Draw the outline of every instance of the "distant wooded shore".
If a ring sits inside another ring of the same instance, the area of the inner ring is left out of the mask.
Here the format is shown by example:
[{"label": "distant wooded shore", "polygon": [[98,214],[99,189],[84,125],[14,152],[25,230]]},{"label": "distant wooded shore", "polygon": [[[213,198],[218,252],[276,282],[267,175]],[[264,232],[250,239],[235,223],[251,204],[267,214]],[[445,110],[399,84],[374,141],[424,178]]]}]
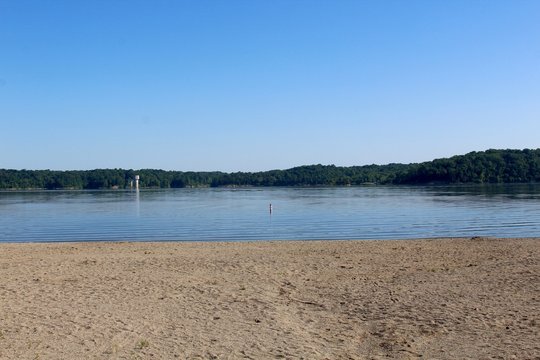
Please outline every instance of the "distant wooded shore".
[{"label": "distant wooded shore", "polygon": [[28,189],[122,189],[130,187],[136,175],[140,175],[140,188],[222,187],[249,186],[257,187],[278,186],[346,186],[370,184],[388,184],[401,185],[424,184],[468,184],[523,183],[540,182],[540,149],[507,150],[490,150],[470,153],[421,163],[405,164],[371,165],[344,167],[332,165],[314,165],[300,166],[285,170],[274,170],[259,172],[240,172],[228,173],[216,171],[211,172],[173,171],[150,169],[131,170],[117,169],[76,170],[68,171],[44,170],[22,170],[0,169],[0,189],[7,190]]}]

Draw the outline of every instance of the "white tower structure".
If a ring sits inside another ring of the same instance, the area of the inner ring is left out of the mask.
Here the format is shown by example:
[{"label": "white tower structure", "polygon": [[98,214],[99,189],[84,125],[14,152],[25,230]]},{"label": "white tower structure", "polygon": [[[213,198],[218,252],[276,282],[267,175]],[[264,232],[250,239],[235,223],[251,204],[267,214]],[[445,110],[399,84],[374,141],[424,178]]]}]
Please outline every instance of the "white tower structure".
[{"label": "white tower structure", "polygon": [[135,175],[135,187],[138,191],[139,187],[139,181],[140,177],[139,175]]}]

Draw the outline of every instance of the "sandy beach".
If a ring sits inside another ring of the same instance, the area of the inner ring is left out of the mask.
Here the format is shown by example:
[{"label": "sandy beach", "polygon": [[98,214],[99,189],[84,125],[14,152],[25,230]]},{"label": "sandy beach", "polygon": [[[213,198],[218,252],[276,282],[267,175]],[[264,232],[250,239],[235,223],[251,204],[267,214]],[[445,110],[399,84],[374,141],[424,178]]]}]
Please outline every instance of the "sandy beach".
[{"label": "sandy beach", "polygon": [[385,358],[408,359],[540,359],[540,239],[497,239],[474,238],[429,240],[191,243],[90,243],[0,244],[0,359],[8,359],[381,359]]}]

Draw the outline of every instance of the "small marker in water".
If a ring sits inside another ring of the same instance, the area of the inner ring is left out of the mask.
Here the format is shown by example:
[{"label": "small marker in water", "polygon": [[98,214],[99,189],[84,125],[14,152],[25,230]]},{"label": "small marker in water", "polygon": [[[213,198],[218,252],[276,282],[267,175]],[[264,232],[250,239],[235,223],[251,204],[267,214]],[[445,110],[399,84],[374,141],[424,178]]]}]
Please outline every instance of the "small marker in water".
[{"label": "small marker in water", "polygon": [[272,212],[272,205],[270,202],[269,207],[269,211],[271,215]]}]

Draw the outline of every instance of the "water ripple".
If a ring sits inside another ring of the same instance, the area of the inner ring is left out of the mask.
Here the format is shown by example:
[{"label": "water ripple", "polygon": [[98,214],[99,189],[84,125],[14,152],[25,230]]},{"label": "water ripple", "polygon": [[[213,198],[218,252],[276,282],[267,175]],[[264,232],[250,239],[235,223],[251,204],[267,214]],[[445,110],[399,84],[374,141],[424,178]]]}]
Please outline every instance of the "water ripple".
[{"label": "water ripple", "polygon": [[[188,189],[132,192],[112,191],[0,192],[0,242],[81,241],[127,240],[140,241],[203,241],[256,240],[369,239],[412,238],[451,236],[499,236],[503,237],[540,236],[540,185],[529,185],[522,187],[466,187],[387,187],[243,189],[239,191],[228,189]],[[273,213],[269,215],[268,206],[273,203]]]}]

